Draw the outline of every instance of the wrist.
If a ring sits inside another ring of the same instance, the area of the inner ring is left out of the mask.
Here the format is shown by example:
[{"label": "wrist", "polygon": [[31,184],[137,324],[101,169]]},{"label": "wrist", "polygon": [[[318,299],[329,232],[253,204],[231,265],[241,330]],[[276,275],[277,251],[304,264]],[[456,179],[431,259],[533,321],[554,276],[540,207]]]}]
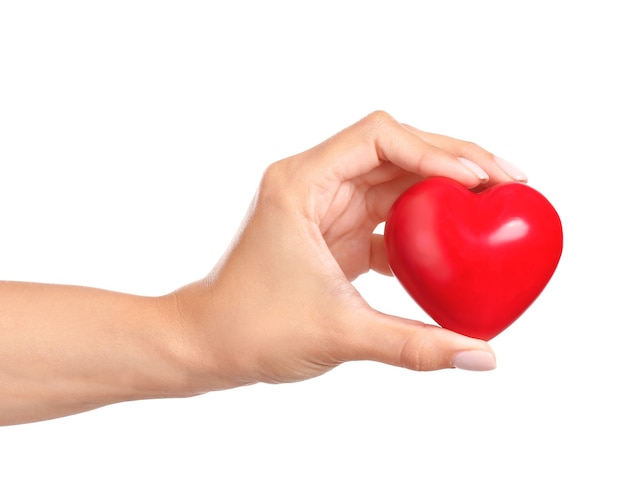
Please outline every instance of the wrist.
[{"label": "wrist", "polygon": [[175,379],[171,386],[173,390],[169,396],[189,397],[212,391],[233,387],[228,379],[228,371],[219,360],[220,346],[218,345],[214,319],[216,315],[213,289],[208,281],[204,279],[185,286],[169,294],[155,299],[161,316],[168,331],[165,349],[170,365],[174,367]]},{"label": "wrist", "polygon": [[211,276],[187,285],[159,299],[163,313],[169,325],[176,326],[178,342],[170,347],[173,363],[180,367],[179,386],[179,396],[186,397],[255,383],[259,380],[254,374],[257,358],[243,347],[246,341],[242,337],[241,326],[237,321],[248,317],[249,313],[242,312],[240,299],[233,297],[233,290],[220,285]]},{"label": "wrist", "polygon": [[203,357],[202,351],[198,337],[197,321],[190,311],[185,293],[187,287],[163,296],[152,298],[155,310],[162,326],[162,333],[158,338],[159,346],[157,350],[169,373],[162,386],[165,397],[189,397],[205,393],[209,390],[204,386],[201,366]]}]

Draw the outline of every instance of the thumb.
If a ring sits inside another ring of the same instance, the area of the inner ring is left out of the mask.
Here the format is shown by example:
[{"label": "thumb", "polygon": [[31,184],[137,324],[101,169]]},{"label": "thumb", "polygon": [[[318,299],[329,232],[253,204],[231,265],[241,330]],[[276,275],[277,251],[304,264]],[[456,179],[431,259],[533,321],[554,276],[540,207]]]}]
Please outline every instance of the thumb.
[{"label": "thumb", "polygon": [[371,360],[419,371],[428,371],[451,368],[479,371],[494,370],[496,366],[495,356],[489,344],[482,340],[468,337],[440,327],[380,313],[372,309],[369,313],[368,318],[355,321],[354,325],[355,331],[352,335],[348,354],[352,360]]}]

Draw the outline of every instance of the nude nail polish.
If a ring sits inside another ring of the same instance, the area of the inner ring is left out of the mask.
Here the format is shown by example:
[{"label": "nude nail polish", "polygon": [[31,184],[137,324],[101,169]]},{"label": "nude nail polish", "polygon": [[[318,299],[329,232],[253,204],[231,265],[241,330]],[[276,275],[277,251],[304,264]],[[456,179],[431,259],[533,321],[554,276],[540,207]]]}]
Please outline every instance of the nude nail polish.
[{"label": "nude nail polish", "polygon": [[528,180],[526,174],[517,167],[506,160],[497,156],[493,158],[498,165],[502,169],[512,178],[517,181],[524,182]]},{"label": "nude nail polish", "polygon": [[457,353],[454,357],[453,362],[455,367],[459,369],[474,371],[486,371],[496,369],[496,363],[495,358],[491,353],[479,350],[471,350],[467,351],[462,351]]},{"label": "nude nail polish", "polygon": [[475,175],[482,181],[487,181],[489,178],[488,174],[478,165],[472,161],[465,158],[459,157],[458,160]]}]

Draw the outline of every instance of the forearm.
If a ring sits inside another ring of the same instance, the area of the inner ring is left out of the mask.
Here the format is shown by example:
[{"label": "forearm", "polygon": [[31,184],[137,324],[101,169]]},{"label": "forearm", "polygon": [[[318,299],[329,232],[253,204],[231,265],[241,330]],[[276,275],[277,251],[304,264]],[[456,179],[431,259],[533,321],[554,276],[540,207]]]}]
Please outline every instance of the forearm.
[{"label": "forearm", "polygon": [[172,296],[150,298],[82,287],[10,282],[2,282],[0,286],[0,424],[24,423],[77,413],[113,403],[138,399],[183,396],[194,393],[186,362],[189,344]]}]

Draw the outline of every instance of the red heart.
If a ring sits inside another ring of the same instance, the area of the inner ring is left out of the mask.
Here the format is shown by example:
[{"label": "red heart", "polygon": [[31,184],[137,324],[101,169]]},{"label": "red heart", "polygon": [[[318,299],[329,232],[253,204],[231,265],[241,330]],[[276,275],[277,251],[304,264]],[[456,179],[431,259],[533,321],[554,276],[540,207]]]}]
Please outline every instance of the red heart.
[{"label": "red heart", "polygon": [[472,337],[489,340],[511,325],[536,299],[550,280],[560,259],[563,243],[562,225],[556,210],[542,194],[527,185],[515,182],[499,184],[475,194],[453,180],[437,177],[428,179],[411,187],[398,198],[391,210],[385,226],[385,240],[389,264],[395,276],[410,295],[434,321],[443,327]]}]

